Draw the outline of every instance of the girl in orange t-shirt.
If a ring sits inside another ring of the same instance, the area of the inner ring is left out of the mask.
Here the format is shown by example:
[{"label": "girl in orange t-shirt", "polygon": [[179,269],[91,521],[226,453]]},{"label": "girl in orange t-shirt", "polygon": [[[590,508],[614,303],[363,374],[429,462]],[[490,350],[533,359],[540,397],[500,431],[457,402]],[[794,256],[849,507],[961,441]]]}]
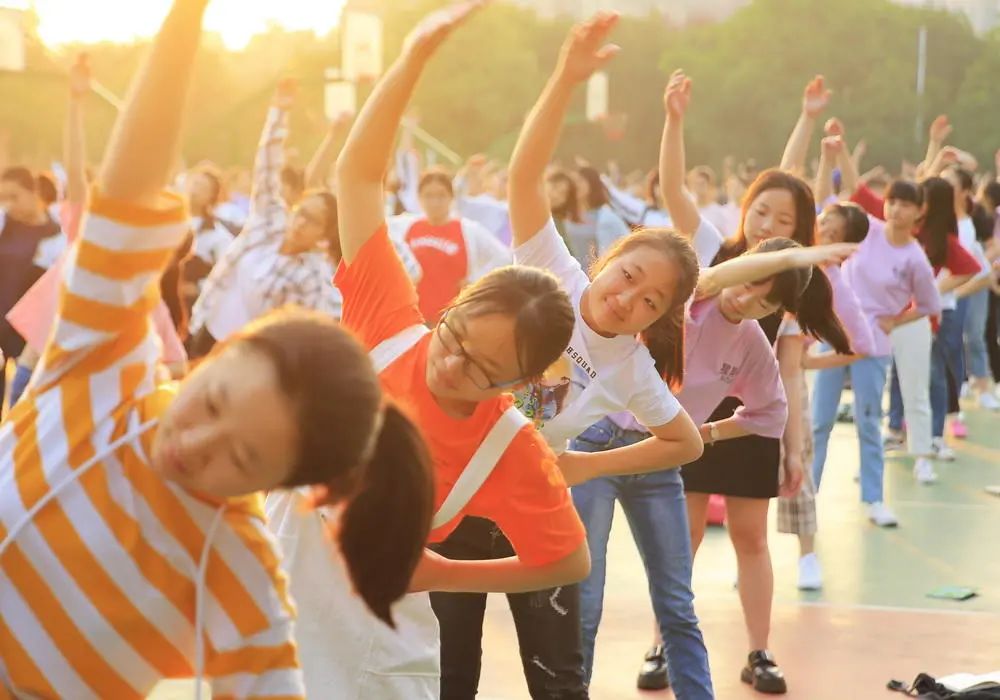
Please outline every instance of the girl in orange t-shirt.
[{"label": "girl in orange t-shirt", "polygon": [[[521,592],[574,582],[588,575],[589,558],[584,531],[551,451],[526,419],[518,419],[509,390],[539,376],[557,360],[568,343],[574,320],[573,308],[553,277],[534,268],[499,268],[465,289],[431,332],[424,327],[416,293],[390,243],[385,224],[383,178],[399,122],[424,67],[442,41],[480,3],[466,3],[427,18],[410,36],[399,59],[388,69],[359,116],[336,165],[342,259],[335,281],[345,299],[342,320],[376,356],[389,346],[398,346],[379,374],[385,391],[406,406],[425,437],[434,465],[438,514],[428,542],[441,542],[466,514],[494,519],[511,541],[515,555],[492,561],[451,561],[427,551],[410,586],[413,591]],[[364,618],[348,591],[307,608],[302,598],[328,582],[302,579],[296,572],[315,571],[312,551],[290,563],[292,591],[304,619],[323,612],[322,603],[335,608],[334,617],[350,620],[351,644],[335,629],[316,627],[308,640],[303,625],[296,631],[303,657],[309,695],[328,697],[335,683],[341,698],[378,697],[384,700],[438,697],[439,650],[437,625],[426,592],[410,596],[393,610],[401,634],[393,634],[368,615]],[[481,449],[489,451],[497,428],[506,420],[517,426],[505,447],[495,450],[492,469],[478,488],[450,510],[452,493]],[[288,537],[286,550],[301,543]],[[322,688],[309,680],[321,676]]]}]

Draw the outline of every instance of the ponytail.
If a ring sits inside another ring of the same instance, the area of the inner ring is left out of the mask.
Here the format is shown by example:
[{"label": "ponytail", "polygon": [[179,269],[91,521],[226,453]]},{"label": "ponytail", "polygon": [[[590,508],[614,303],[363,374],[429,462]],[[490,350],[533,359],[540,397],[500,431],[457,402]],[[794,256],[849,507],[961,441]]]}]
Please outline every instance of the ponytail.
[{"label": "ponytail", "polygon": [[827,277],[820,269],[814,269],[811,278],[802,293],[797,310],[795,312],[803,334],[812,336],[829,344],[837,353],[846,355],[852,353],[848,335],[833,308],[833,289]]},{"label": "ponytail", "polygon": [[656,370],[674,393],[682,389],[684,369],[685,306],[681,304],[665,314],[640,334],[640,338],[647,348],[654,361]]},{"label": "ponytail", "polygon": [[390,606],[406,593],[414,571],[421,558],[430,530],[434,504],[434,492],[430,457],[416,427],[396,406],[389,404],[383,409],[383,422],[370,460],[353,495],[349,500],[340,520],[337,536],[354,587],[372,613],[391,627],[395,628]]}]

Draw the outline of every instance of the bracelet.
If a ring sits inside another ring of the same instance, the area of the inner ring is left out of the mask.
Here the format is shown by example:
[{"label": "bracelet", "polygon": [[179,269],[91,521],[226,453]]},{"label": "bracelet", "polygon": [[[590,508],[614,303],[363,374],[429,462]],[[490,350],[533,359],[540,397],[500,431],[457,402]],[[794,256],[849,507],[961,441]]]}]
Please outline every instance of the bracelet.
[{"label": "bracelet", "polygon": [[710,446],[714,445],[719,438],[717,425],[714,421],[708,424],[709,432],[709,436],[710,440],[708,444]]}]

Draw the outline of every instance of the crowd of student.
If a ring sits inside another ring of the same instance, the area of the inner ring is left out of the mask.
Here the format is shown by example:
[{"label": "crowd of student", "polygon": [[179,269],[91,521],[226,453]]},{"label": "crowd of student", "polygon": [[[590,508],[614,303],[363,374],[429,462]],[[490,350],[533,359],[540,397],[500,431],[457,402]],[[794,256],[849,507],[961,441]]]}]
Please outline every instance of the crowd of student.
[{"label": "crowd of student", "polygon": [[[576,88],[615,57],[613,12],[575,25],[505,167],[475,156],[456,174],[422,164],[408,137],[396,144],[412,92],[439,45],[482,3],[461,3],[419,23],[353,122],[337,119],[304,173],[287,164],[284,150],[296,85],[282,81],[267,114],[250,178],[206,163],[175,173],[181,119],[207,0],[175,0],[116,123],[99,171],[91,176],[82,132],[90,70],[84,57],[72,66],[62,180],[8,166],[0,176],[0,344],[11,379],[0,429],[0,688],[18,697],[143,698],[161,678],[204,678],[218,697],[473,698],[478,690],[486,593],[507,593],[532,698],[587,698],[603,604],[607,546],[616,501],[624,511],[648,576],[655,642],[640,664],[639,688],[673,687],[678,699],[712,698],[712,679],[690,585],[712,498],[724,497],[750,654],[740,678],[763,693],[784,693],[787,681],[769,646],[773,584],[766,516],[777,498],[779,530],[800,538],[799,588],[821,588],[816,500],[842,392],[849,381],[859,448],[861,501],[876,526],[897,525],[883,488],[886,451],[907,449],[920,484],[936,481],[935,460],[955,459],[946,437],[965,438],[959,398],[998,410],[995,386],[1000,244],[1000,183],[949,141],[947,118],[934,121],[924,162],[890,182],[880,168],[859,174],[863,145],[850,150],[842,122],[827,120],[818,161],[807,169],[810,142],[831,97],[820,77],[810,82],[779,168],[687,166],[683,139],[693,80],[676,70],[666,86],[660,159],[647,177],[552,163]],[[888,387],[890,412],[883,432],[883,399]]]}]

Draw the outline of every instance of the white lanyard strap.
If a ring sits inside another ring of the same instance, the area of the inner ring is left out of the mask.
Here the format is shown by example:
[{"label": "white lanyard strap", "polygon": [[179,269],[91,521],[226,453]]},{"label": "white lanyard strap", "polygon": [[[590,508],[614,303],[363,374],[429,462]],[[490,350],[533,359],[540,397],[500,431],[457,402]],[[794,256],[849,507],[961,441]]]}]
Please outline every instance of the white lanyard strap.
[{"label": "white lanyard strap", "polygon": [[429,331],[428,327],[418,324],[406,328],[395,335],[381,342],[370,351],[369,355],[374,365],[376,373],[380,373],[419,342]]},{"label": "white lanyard strap", "polygon": [[432,523],[432,528],[438,528],[453,519],[467,504],[486,480],[519,431],[531,422],[516,408],[512,406],[502,414],[473,455],[434,517]]}]

